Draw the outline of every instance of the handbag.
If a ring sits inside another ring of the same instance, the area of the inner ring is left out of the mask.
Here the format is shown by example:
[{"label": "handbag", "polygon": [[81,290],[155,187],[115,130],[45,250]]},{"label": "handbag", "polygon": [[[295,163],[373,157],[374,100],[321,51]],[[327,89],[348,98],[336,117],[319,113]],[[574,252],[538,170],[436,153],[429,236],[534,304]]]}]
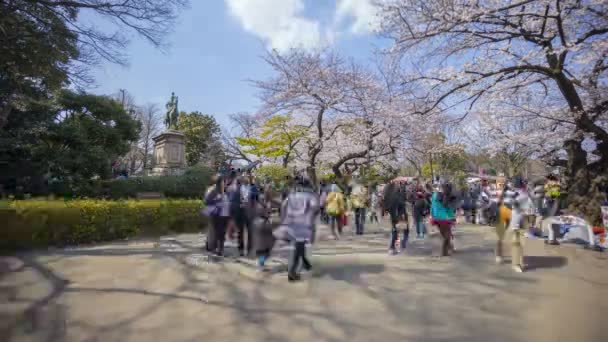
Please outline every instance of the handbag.
[{"label": "handbag", "polygon": [[276,240],[284,241],[288,241],[289,239],[289,230],[288,226],[284,225],[282,225],[275,229],[272,233]]},{"label": "handbag", "polygon": [[220,208],[219,207],[214,205],[209,205],[211,206],[207,206],[201,210],[201,214],[206,217],[219,216],[220,212]]}]

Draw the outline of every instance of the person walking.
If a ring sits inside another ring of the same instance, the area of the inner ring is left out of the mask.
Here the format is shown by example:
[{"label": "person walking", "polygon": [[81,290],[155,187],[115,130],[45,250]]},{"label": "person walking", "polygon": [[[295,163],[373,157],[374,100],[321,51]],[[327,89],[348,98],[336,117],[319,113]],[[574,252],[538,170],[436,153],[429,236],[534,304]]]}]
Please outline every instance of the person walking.
[{"label": "person walking", "polygon": [[[546,177],[546,182],[544,187],[545,199],[545,208],[543,214],[543,220],[555,216],[559,215],[561,188],[559,181],[555,175],[551,174]],[[553,245],[560,245],[557,239],[560,234],[559,224],[552,224],[549,230],[548,244]]]},{"label": "person walking", "polygon": [[320,215],[321,221],[325,224],[329,224],[329,220],[326,211],[326,205],[327,201],[328,191],[326,184],[322,181],[320,184]]},{"label": "person walking", "polygon": [[389,212],[391,223],[391,233],[389,245],[389,254],[392,255],[398,254],[396,247],[396,242],[398,237],[400,227],[403,231],[403,236],[401,240],[401,251],[405,250],[409,236],[409,224],[406,209],[406,200],[407,202],[405,184],[397,182],[391,182],[384,188],[384,203],[385,207]]},{"label": "person walking", "polygon": [[253,203],[256,211],[252,220],[255,233],[254,241],[258,267],[258,271],[264,271],[266,262],[270,258],[273,247],[275,243],[275,239],[273,233],[273,228],[271,220],[273,199],[272,198],[272,191],[270,185],[263,189],[264,199]]},{"label": "person walking", "polygon": [[512,267],[514,271],[519,273],[524,272],[525,268],[524,257],[522,242],[522,236],[530,224],[529,213],[532,208],[532,201],[528,193],[526,184],[521,176],[516,176],[511,185],[506,185],[501,195],[501,200],[499,212],[499,223],[497,226],[497,236],[496,259],[497,263],[502,263],[502,245],[506,231],[510,230],[512,234],[511,252]]},{"label": "person walking", "polygon": [[245,180],[238,177],[236,171],[232,171],[226,185],[226,190],[231,203],[230,208],[230,215],[233,220],[237,230],[237,239],[239,255],[241,256],[245,256],[245,233],[247,236],[247,246],[246,244],[247,256],[251,253],[253,246],[252,232],[250,218],[247,211],[247,207],[249,199],[249,184]]},{"label": "person walking", "polygon": [[327,197],[326,208],[326,213],[328,216],[329,222],[333,236],[337,241],[342,233],[343,223],[342,217],[346,211],[345,202],[344,196],[340,187],[335,184],[333,184]]},{"label": "person walking", "polygon": [[377,211],[382,209],[379,209],[380,204],[379,201],[379,196],[377,190],[373,189],[371,193],[370,200],[370,223],[375,223],[373,222],[379,223]]},{"label": "person walking", "polygon": [[425,217],[428,216],[430,205],[428,201],[424,192],[420,189],[416,193],[416,199],[414,205],[413,213],[416,229],[417,239],[424,239],[426,234],[426,228],[424,224]]},{"label": "person walking", "polygon": [[230,217],[230,201],[227,194],[224,190],[224,181],[223,177],[218,177],[216,181],[215,187],[208,192],[205,198],[205,215],[210,218],[212,226],[212,230],[207,237],[206,246],[206,250],[219,256],[223,256],[227,225]]},{"label": "person walking", "polygon": [[448,256],[451,248],[452,238],[452,227],[455,223],[455,210],[457,206],[457,199],[453,192],[452,185],[449,183],[443,183],[440,188],[432,194],[431,205],[431,216],[433,225],[437,225],[442,239],[441,256]]},{"label": "person walking", "polygon": [[470,189],[471,207],[471,212],[470,217],[472,225],[473,224],[478,224],[480,223],[478,217],[478,212],[480,209],[479,205],[479,201],[481,193],[481,185],[477,182],[473,184],[472,185]]},{"label": "person walking", "polygon": [[499,197],[498,191],[485,179],[481,179],[481,192],[479,198],[479,205],[478,205],[480,209],[477,214],[478,216],[478,220],[481,224],[492,225],[496,223],[499,205],[498,204],[500,195]]},{"label": "person walking", "polygon": [[368,199],[368,193],[366,188],[360,184],[356,184],[353,188],[351,195],[351,199],[352,207],[354,211],[355,219],[355,231],[356,235],[363,235],[365,222],[366,208],[369,202]]},{"label": "person walking", "polygon": [[313,240],[315,228],[315,222],[319,213],[319,198],[313,189],[310,181],[304,177],[299,177],[297,190],[289,194],[287,198],[282,205],[282,224],[288,227],[288,232],[290,240],[294,242],[294,248],[288,269],[288,279],[290,282],[300,280],[300,275],[298,272],[301,262],[305,270],[311,271],[312,266],[306,256],[306,243]]},{"label": "person walking", "polygon": [[462,189],[461,193],[462,203],[462,210],[465,221],[465,223],[471,223],[472,219],[471,217],[472,215],[474,204],[473,199],[471,193],[471,189],[467,186],[466,186]]}]

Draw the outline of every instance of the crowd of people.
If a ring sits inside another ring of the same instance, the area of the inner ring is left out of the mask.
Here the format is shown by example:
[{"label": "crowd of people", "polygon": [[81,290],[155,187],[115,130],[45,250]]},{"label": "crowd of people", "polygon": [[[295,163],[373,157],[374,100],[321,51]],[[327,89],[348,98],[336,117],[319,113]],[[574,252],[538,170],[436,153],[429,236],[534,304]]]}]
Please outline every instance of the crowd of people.
[{"label": "crowd of people", "polygon": [[[293,246],[288,268],[288,281],[300,280],[299,269],[311,270],[312,266],[306,255],[307,244],[314,242],[318,223],[328,226],[334,239],[340,239],[351,216],[355,235],[363,235],[368,222],[379,222],[379,218],[388,217],[391,230],[388,245],[389,255],[396,255],[407,248],[411,226],[416,229],[416,239],[425,239],[427,235],[427,223],[436,227],[442,240],[440,256],[449,256],[454,250],[454,235],[452,231],[459,213],[470,223],[494,225],[497,233],[496,262],[502,262],[502,244],[507,230],[512,230],[512,268],[519,272],[524,271],[523,252],[521,246],[521,235],[538,226],[541,218],[556,215],[559,209],[560,188],[557,179],[551,175],[542,182],[529,184],[521,177],[515,177],[500,189],[484,179],[465,188],[457,189],[448,180],[433,184],[399,178],[384,185],[374,184],[323,182],[315,189],[310,180],[302,176],[294,177],[276,195],[271,185],[259,186],[250,174],[243,175],[233,170],[225,175],[219,175],[205,198],[205,213],[210,219],[212,228],[207,235],[206,250],[218,256],[223,256],[226,236],[230,236],[229,227],[233,226],[237,236],[237,245],[240,256],[256,254],[259,269],[263,270],[277,241],[286,241]],[[272,208],[279,208],[279,223],[273,225],[271,218],[273,212]],[[550,243],[557,244],[556,234],[550,234]]]}]

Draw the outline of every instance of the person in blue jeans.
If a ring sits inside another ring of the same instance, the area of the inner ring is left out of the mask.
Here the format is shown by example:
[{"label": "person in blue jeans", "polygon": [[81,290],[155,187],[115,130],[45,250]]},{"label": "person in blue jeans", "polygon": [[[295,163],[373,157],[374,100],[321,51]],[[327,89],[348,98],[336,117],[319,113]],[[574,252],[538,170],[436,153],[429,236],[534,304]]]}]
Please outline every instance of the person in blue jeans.
[{"label": "person in blue jeans", "polygon": [[424,222],[425,219],[428,214],[430,206],[425,193],[419,190],[416,194],[416,199],[414,203],[414,210],[413,214],[416,228],[417,238],[422,239],[426,236],[426,228]]}]

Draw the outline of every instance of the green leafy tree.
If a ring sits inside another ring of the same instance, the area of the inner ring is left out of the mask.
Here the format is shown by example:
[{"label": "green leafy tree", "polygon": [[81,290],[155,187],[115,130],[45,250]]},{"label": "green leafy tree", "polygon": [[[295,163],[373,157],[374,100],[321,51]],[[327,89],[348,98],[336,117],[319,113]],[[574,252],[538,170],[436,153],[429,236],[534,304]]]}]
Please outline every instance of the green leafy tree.
[{"label": "green leafy tree", "polygon": [[138,135],[141,128],[139,122],[130,116],[118,102],[108,97],[92,95],[67,91],[62,91],[57,100],[58,118],[59,122],[51,125],[45,141],[50,156],[49,167],[50,173],[57,177],[65,178],[86,179],[96,176],[107,179],[111,174],[111,161],[128,152],[132,143],[138,139]]},{"label": "green leafy tree", "polygon": [[4,130],[0,131],[0,140],[5,143],[0,150],[0,160],[7,162],[0,175],[0,181],[10,189],[22,185],[29,192],[43,191],[43,189],[32,189],[38,186],[42,187],[48,180],[56,179],[75,184],[86,182],[94,177],[107,178],[111,176],[112,162],[122,155],[128,152],[130,144],[138,138],[139,123],[128,114],[119,103],[107,97],[92,95],[64,90],[59,92],[52,103],[44,102],[29,107],[28,111],[19,116],[11,115]]},{"label": "green leafy tree", "polygon": [[300,125],[293,125],[291,115],[286,115],[276,115],[267,120],[262,126],[262,130],[259,137],[247,138],[243,137],[235,139],[241,146],[245,147],[244,152],[255,155],[259,157],[276,158],[280,158],[283,167],[287,167],[288,164],[294,157],[295,148],[307,133],[307,127]]},{"label": "green leafy tree", "polygon": [[[38,101],[65,86],[69,80],[84,84],[93,81],[87,71],[88,67],[103,60],[120,64],[126,64],[125,49],[133,32],[158,47],[163,45],[165,35],[171,28],[181,10],[187,6],[187,0],[139,0],[127,1],[105,0],[83,0],[61,1],[37,0],[0,1],[0,129],[6,124],[9,116],[24,108],[30,101]],[[111,25],[92,25],[89,20],[82,20],[80,10],[86,10],[88,15],[111,22]]]},{"label": "green leafy tree", "polygon": [[271,183],[277,186],[283,182],[290,173],[287,167],[277,164],[269,164],[267,165],[263,165],[259,167],[255,170],[255,175],[258,180],[267,183]]},{"label": "green leafy tree", "polygon": [[375,183],[377,184],[386,182],[395,177],[395,175],[390,170],[383,166],[379,164],[374,164],[370,166],[362,166],[359,170],[359,179],[366,184]]},{"label": "green leafy tree", "polygon": [[186,158],[188,165],[192,166],[201,163],[209,164],[209,166],[217,167],[225,161],[225,155],[220,141],[221,135],[221,128],[213,116],[194,111],[190,113],[181,112],[179,116],[179,130],[185,134],[186,142]]},{"label": "green leafy tree", "polygon": [[[46,100],[50,92],[59,89],[68,82],[68,66],[70,61],[79,57],[76,34],[70,31],[63,18],[53,10],[44,6],[40,6],[31,1],[0,1],[0,129],[7,124],[9,115],[21,115],[24,108],[34,101]],[[33,111],[38,111],[40,106],[34,106]],[[75,16],[66,12],[67,16]]]},{"label": "green leafy tree", "polygon": [[431,177],[431,173],[436,176],[441,175],[450,176],[454,177],[458,174],[464,174],[466,167],[466,154],[464,148],[464,146],[456,144],[442,145],[441,148],[437,148],[435,152],[429,154],[430,160],[424,164],[421,169],[422,175],[425,177]]}]

